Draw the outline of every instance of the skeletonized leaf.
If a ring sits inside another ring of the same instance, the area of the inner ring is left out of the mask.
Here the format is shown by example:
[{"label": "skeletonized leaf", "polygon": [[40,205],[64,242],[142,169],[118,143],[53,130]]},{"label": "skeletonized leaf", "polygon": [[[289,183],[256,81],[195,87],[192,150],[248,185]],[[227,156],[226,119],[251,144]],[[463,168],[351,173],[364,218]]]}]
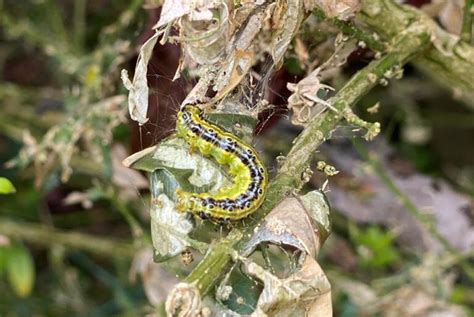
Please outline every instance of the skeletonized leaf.
[{"label": "skeletonized leaf", "polygon": [[330,233],[329,207],[323,193],[316,190],[301,197],[295,198],[288,198],[283,201],[267,216],[262,224],[258,227],[250,241],[244,247],[243,256],[249,255],[259,244],[266,243],[292,247],[300,250],[301,254],[296,264],[299,268],[286,278],[281,278],[246,258],[241,258],[248,273],[263,282],[264,288],[258,300],[253,316],[318,316],[323,317],[332,316],[331,289],[329,282],[325,274],[315,259],[322,244]]},{"label": "skeletonized leaf", "polygon": [[147,154],[145,157],[150,166],[148,166],[153,172],[151,178],[151,191],[152,195],[151,216],[152,239],[155,250],[155,260],[161,261],[177,255],[184,251],[189,246],[205,253],[207,245],[187,237],[194,226],[185,213],[178,213],[175,209],[175,203],[170,199],[174,197],[177,186],[186,190],[195,190],[216,191],[222,186],[227,186],[229,182],[224,174],[215,164],[196,153],[190,154],[183,140],[177,139],[167,139],[157,147],[151,158]]},{"label": "skeletonized leaf", "polygon": [[122,69],[121,76],[125,88],[129,91],[128,102],[129,100],[129,111],[131,119],[138,122],[141,125],[148,121],[147,115],[149,90],[147,80],[147,67],[153,51],[153,49],[161,32],[156,32],[153,36],[146,41],[141,48],[140,51],[134,73],[133,82],[130,81],[126,70]]},{"label": "skeletonized leaf", "polygon": [[152,201],[150,209],[151,219],[151,231],[153,246],[155,250],[155,261],[159,262],[164,261],[181,253],[188,247],[196,249],[203,253],[207,250],[207,244],[191,239],[188,235],[193,228],[193,223],[185,213],[180,213],[176,211],[174,202],[168,197],[174,195],[174,191],[177,185],[171,174],[164,170],[157,170],[151,177]]},{"label": "skeletonized leaf", "polygon": [[[162,261],[177,255],[190,246],[202,252],[206,251],[207,245],[187,237],[193,227],[193,223],[185,213],[177,213],[173,200],[178,187],[186,191],[196,192],[217,192],[220,188],[231,185],[228,177],[216,163],[198,153],[190,153],[187,144],[181,139],[170,137],[158,145],[134,154],[123,161],[124,166],[146,171],[151,173],[151,182],[150,186],[152,197],[151,210],[151,218],[152,238],[155,251],[155,261]],[[212,114],[209,118],[232,131],[239,131],[242,136],[251,134],[251,126],[255,125],[256,121],[253,117],[234,114]]]}]

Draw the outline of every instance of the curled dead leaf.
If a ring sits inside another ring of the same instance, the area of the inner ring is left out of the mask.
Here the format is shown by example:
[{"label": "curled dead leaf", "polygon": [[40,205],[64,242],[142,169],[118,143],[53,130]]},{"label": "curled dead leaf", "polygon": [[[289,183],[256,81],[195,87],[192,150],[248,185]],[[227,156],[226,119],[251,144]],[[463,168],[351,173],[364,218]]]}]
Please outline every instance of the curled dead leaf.
[{"label": "curled dead leaf", "polygon": [[305,4],[307,11],[310,8],[314,9],[315,5],[319,7],[323,10],[327,17],[334,17],[342,20],[346,20],[354,16],[356,12],[360,11],[360,0],[306,0]]},{"label": "curled dead leaf", "polygon": [[288,108],[293,111],[292,123],[296,125],[306,125],[314,117],[319,115],[327,109],[333,107],[327,101],[319,97],[318,93],[322,91],[325,92],[334,90],[333,88],[320,82],[320,68],[317,68],[306,77],[296,84],[292,83],[287,83],[287,89],[293,93],[288,99]]},{"label": "curled dead leaf", "polygon": [[173,288],[169,294],[165,305],[166,311],[168,316],[191,317],[202,317],[209,316],[210,313],[202,304],[200,293],[197,287],[193,285],[186,283],[179,283]]},{"label": "curled dead leaf", "polygon": [[299,198],[288,198],[281,202],[265,219],[257,229],[253,236],[243,249],[243,255],[248,255],[255,249],[257,245],[263,242],[270,242],[276,244],[292,246],[313,257],[316,257],[322,245],[330,232],[329,207],[322,193],[318,192],[311,192],[306,195]]},{"label": "curled dead leaf", "polygon": [[305,17],[303,2],[302,0],[294,0],[290,1],[277,1],[277,6],[274,10],[275,14],[273,17],[274,26],[272,28],[271,52],[274,64],[278,66],[282,62],[284,54],[285,54],[293,38],[296,34],[301,24]]},{"label": "curled dead leaf", "polygon": [[323,193],[317,191],[298,198],[287,198],[274,209],[257,229],[247,245],[245,245],[242,254],[247,257],[261,243],[269,242],[274,244],[293,247],[301,251],[298,262],[298,270],[285,278],[280,278],[245,257],[240,258],[249,274],[264,282],[264,287],[252,316],[297,316],[301,315],[316,316],[332,316],[331,289],[329,282],[324,272],[315,259],[322,244],[330,233],[329,207]]},{"label": "curled dead leaf", "polygon": [[124,68],[121,72],[121,76],[124,86],[129,92],[128,100],[129,104],[129,113],[132,120],[136,121],[141,125],[145,124],[148,120],[147,116],[149,91],[147,79],[147,69],[149,61],[158,38],[163,32],[157,31],[154,35],[147,40],[141,47],[134,73],[133,81],[130,81],[127,71]]},{"label": "curled dead leaf", "polygon": [[226,3],[223,1],[210,1],[200,0],[196,1],[178,0],[165,0],[163,4],[160,19],[157,23],[152,29],[158,29],[175,20],[189,14],[192,15],[192,18],[197,20],[200,19],[212,19],[212,14],[211,9],[219,5],[219,3]]},{"label": "curled dead leaf", "polygon": [[316,261],[310,257],[306,257],[297,272],[284,279],[279,278],[255,263],[245,259],[243,261],[246,269],[249,274],[261,280],[264,284],[264,288],[258,300],[256,309],[251,316],[308,316],[327,317],[332,316],[331,289],[330,283],[322,269]]},{"label": "curled dead leaf", "polygon": [[201,13],[198,15],[196,14],[183,16],[179,21],[180,28],[182,32],[181,37],[186,51],[193,60],[202,65],[216,63],[223,52],[228,42],[229,35],[229,10],[227,6],[223,4],[210,10],[200,11],[192,11]]}]

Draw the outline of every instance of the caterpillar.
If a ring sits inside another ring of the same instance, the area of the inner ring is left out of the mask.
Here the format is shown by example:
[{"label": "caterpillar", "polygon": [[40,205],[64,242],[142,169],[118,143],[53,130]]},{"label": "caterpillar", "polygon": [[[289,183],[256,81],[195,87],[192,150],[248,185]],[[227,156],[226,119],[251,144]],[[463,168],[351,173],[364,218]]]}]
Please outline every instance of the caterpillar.
[{"label": "caterpillar", "polygon": [[176,190],[176,211],[181,212],[190,212],[202,219],[208,219],[224,223],[245,218],[259,208],[265,197],[268,181],[267,172],[255,150],[234,135],[207,121],[202,110],[194,105],[186,105],[177,113],[176,132],[177,136],[185,140],[191,151],[197,149],[203,156],[212,158],[219,164],[227,167],[228,173],[232,178],[232,185],[221,188],[217,193],[197,193],[187,192],[180,189]]}]

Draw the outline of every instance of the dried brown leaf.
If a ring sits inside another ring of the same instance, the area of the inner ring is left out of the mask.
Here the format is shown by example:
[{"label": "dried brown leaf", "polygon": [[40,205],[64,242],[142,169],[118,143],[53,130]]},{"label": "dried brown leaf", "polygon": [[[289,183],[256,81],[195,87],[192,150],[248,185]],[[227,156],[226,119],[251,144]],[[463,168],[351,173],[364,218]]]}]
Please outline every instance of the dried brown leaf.
[{"label": "dried brown leaf", "polygon": [[150,59],[155,45],[162,32],[158,31],[141,46],[134,73],[133,82],[129,80],[127,71],[123,68],[121,75],[122,80],[125,87],[129,92],[128,100],[129,104],[129,113],[132,120],[136,121],[141,125],[145,124],[148,120],[147,116],[149,91],[147,79],[147,71],[148,63]]},{"label": "dried brown leaf", "polygon": [[327,109],[333,107],[327,101],[320,98],[318,94],[321,90],[326,91],[334,90],[333,88],[320,82],[320,68],[317,68],[306,77],[296,84],[290,83],[287,84],[287,89],[293,93],[288,99],[288,108],[293,111],[292,124],[305,126],[314,116],[317,116]]},{"label": "dried brown leaf", "polygon": [[306,0],[305,3],[306,10],[310,10],[317,6],[321,8],[325,12],[326,16],[331,17],[335,17],[342,20],[346,20],[354,16],[356,12],[360,11],[360,0]]},{"label": "dried brown leaf", "polygon": [[301,198],[287,198],[274,209],[257,229],[249,242],[243,250],[243,255],[249,255],[258,244],[265,242],[286,246],[291,246],[300,250],[302,254],[299,258],[299,266],[296,272],[285,278],[280,278],[253,262],[245,258],[240,258],[249,274],[261,280],[264,284],[264,288],[258,300],[256,308],[252,316],[297,316],[301,315],[322,316],[332,316],[332,310],[330,284],[324,272],[315,260],[321,246],[329,232],[329,208],[323,195],[319,192],[311,192]]},{"label": "dried brown leaf", "polygon": [[296,34],[305,16],[302,0],[295,0],[291,1],[277,1],[277,6],[275,9],[276,14],[274,17],[274,24],[272,29],[271,54],[275,65],[280,65],[287,50],[293,38]]},{"label": "dried brown leaf", "polygon": [[202,302],[200,293],[197,287],[193,285],[186,283],[180,283],[175,285],[167,298],[165,307],[167,312],[168,316],[191,317],[201,317],[210,316],[210,311],[204,307]]},{"label": "dried brown leaf", "polygon": [[244,258],[243,262],[248,273],[253,276],[261,280],[264,284],[264,288],[258,300],[256,309],[251,316],[309,316],[327,317],[332,316],[331,287],[325,274],[317,262],[311,257],[306,257],[297,272],[284,279],[280,279],[260,266]]}]

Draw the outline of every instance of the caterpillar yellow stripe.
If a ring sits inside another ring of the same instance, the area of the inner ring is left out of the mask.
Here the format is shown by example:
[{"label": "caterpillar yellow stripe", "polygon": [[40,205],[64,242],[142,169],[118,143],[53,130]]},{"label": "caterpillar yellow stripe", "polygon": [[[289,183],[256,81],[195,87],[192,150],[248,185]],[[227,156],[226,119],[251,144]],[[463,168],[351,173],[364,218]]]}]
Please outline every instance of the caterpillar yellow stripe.
[{"label": "caterpillar yellow stripe", "polygon": [[232,178],[231,186],[221,188],[217,193],[198,193],[188,192],[178,189],[176,193],[176,209],[180,212],[190,212],[203,219],[210,219],[223,223],[241,219],[246,217],[258,209],[261,205],[265,197],[268,181],[267,172],[255,150],[234,135],[207,121],[201,109],[194,105],[186,105],[178,112],[176,128],[177,136],[184,139],[189,146],[191,150],[197,149],[202,155],[214,159],[218,164],[226,166],[228,173]]}]

